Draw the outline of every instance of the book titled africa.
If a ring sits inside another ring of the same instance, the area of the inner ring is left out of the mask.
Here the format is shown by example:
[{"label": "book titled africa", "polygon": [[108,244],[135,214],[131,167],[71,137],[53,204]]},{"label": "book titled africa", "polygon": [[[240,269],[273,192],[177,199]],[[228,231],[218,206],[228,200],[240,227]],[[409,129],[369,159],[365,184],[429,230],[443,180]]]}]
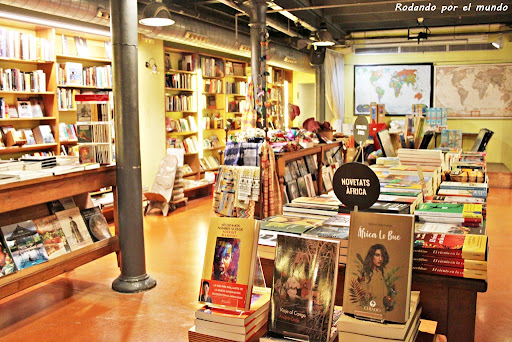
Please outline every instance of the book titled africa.
[{"label": "book titled africa", "polygon": [[352,212],[349,236],[349,243],[343,300],[343,308],[345,313],[377,320],[390,322],[405,323],[409,317],[409,311],[411,287],[413,244],[414,215],[395,215],[376,213]]},{"label": "book titled africa", "polygon": [[250,310],[250,305],[259,233],[259,221],[250,219],[215,217],[210,219],[199,295],[199,302],[214,306],[222,307],[235,310]]},{"label": "book titled africa", "polygon": [[279,235],[277,239],[275,260],[274,264],[273,281],[268,330],[288,337],[315,342],[324,342],[329,341],[331,330],[331,323],[333,311],[338,271],[339,241],[284,235]]}]

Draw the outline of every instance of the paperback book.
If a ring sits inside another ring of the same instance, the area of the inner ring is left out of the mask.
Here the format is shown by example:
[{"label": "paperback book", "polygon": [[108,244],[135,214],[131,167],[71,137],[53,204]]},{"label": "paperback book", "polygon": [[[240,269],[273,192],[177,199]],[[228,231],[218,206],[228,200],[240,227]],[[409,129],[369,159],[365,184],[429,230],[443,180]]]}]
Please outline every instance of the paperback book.
[{"label": "paperback book", "polygon": [[443,266],[434,265],[426,264],[413,264],[413,269],[415,272],[431,274],[444,275],[462,278],[480,279],[485,280],[487,279],[487,271],[462,268],[455,268]]},{"label": "paperback book", "polygon": [[1,238],[0,240],[0,277],[16,272],[16,267],[10,252]]},{"label": "paperback book", "polygon": [[259,233],[259,220],[215,217],[210,220],[200,287],[199,302],[208,303],[213,306],[221,306],[229,309],[242,310],[249,310],[250,306],[257,248]]},{"label": "paperback book", "polygon": [[8,248],[13,258],[17,270],[21,270],[50,260],[44,247],[44,243],[41,237],[37,232],[33,221],[31,220],[26,221],[1,227],[1,230]]},{"label": "paperback book", "polygon": [[343,301],[343,307],[345,313],[382,321],[404,323],[408,320],[411,288],[412,254],[414,222],[414,215],[396,215],[356,212],[352,212],[349,240],[349,247]]},{"label": "paperback book", "polygon": [[43,238],[44,247],[50,259],[63,255],[71,251],[70,247],[63,231],[55,214],[41,218],[35,219],[33,221],[39,234]]},{"label": "paperback book", "polygon": [[92,244],[93,242],[78,208],[74,207],[75,208],[68,209],[61,211],[55,213],[63,230],[71,250],[74,251],[85,246]]},{"label": "paperback book", "polygon": [[468,259],[484,261],[487,260],[487,235],[473,235],[469,234],[465,235],[439,234],[427,234],[421,233],[415,235],[414,244],[414,251],[423,255],[429,256],[446,257]]},{"label": "paperback book", "polygon": [[339,243],[334,241],[301,237],[279,235],[276,248],[276,254],[274,266],[272,293],[269,320],[269,331],[279,333],[289,337],[302,339],[317,342],[324,342],[329,341],[331,333],[331,325],[334,303],[338,270],[339,248]]},{"label": "paperback book", "polygon": [[95,207],[86,209],[80,211],[86,226],[94,242],[106,239],[112,237],[111,233],[109,229],[108,223],[101,211],[99,207]]}]

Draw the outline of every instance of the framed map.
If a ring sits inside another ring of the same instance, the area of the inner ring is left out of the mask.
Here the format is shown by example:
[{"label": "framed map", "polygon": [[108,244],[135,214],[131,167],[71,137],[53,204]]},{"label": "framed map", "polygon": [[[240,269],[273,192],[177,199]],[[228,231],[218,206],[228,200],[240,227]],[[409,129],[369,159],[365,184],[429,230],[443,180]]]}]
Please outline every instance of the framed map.
[{"label": "framed map", "polygon": [[380,104],[385,104],[387,115],[401,115],[412,114],[412,104],[423,104],[430,107],[432,100],[432,84],[433,68],[432,64],[414,64],[410,65],[358,65],[354,66],[354,115],[367,115],[370,111],[370,103],[374,102]]},{"label": "framed map", "polygon": [[512,64],[476,64],[474,65],[461,65],[439,66],[435,66],[435,98],[434,105],[437,107],[444,107],[448,108],[448,116],[452,118],[512,118]]}]

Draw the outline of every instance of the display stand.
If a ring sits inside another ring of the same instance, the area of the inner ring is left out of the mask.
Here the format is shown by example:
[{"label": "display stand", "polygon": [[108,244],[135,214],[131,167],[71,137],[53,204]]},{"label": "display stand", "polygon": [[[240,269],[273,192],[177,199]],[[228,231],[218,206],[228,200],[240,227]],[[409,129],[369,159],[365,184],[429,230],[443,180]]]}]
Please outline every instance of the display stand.
[{"label": "display stand", "polygon": [[112,185],[114,196],[114,215],[116,236],[103,240],[51,260],[0,278],[0,298],[6,297],[44,281],[111,253],[120,251],[118,234],[119,230],[117,216],[116,179],[116,167],[102,167],[97,169],[78,172],[57,176],[52,176],[8,184],[0,185],[0,201],[2,205],[0,209],[0,226],[7,225],[25,220],[38,218],[48,215],[47,202],[60,199],[64,195],[73,197],[80,208],[89,192]]}]

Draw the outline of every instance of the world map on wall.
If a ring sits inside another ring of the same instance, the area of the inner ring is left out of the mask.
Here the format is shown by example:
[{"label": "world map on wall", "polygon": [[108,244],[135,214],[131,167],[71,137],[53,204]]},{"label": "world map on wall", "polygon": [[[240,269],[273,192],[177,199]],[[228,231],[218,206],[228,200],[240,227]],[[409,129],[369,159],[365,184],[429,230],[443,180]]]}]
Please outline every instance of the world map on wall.
[{"label": "world map on wall", "polygon": [[430,107],[431,89],[431,65],[377,65],[375,66],[355,66],[354,73],[355,82],[354,93],[355,114],[368,114],[371,102],[385,105],[386,112],[391,115],[404,114],[408,114],[412,113],[412,104],[424,104]]},{"label": "world map on wall", "polygon": [[437,107],[444,107],[448,108],[448,115],[452,117],[512,117],[512,64],[504,64],[486,65],[478,64],[480,65],[448,66],[437,66],[435,69],[435,98],[434,105]]}]

